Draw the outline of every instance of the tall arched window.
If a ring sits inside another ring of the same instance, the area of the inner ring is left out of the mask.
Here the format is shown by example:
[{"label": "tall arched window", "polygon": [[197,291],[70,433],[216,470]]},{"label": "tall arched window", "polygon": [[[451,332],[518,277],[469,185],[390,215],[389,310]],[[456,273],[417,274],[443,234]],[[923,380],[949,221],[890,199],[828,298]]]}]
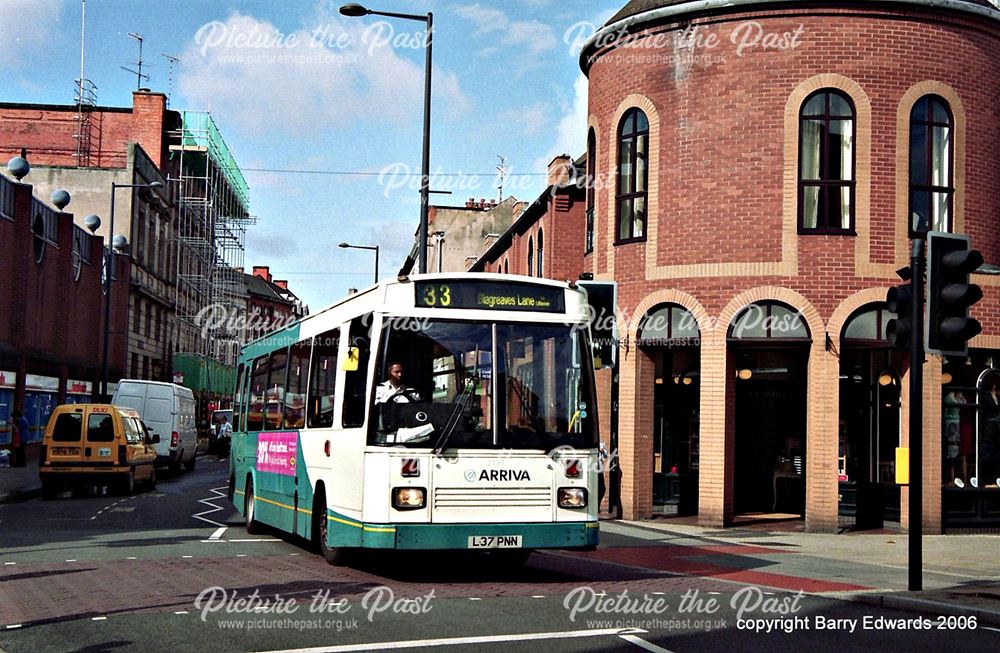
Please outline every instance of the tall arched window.
[{"label": "tall arched window", "polygon": [[847,96],[836,90],[824,89],[814,93],[803,103],[800,115],[799,154],[800,159],[799,182],[799,230],[803,233],[842,233],[853,234],[855,193],[854,162],[855,125],[853,104]]},{"label": "tall arched window", "polygon": [[503,269],[504,274],[509,274],[509,259],[505,259],[504,264],[504,271]]},{"label": "tall arched window", "polygon": [[527,276],[533,276],[533,258],[534,254],[533,247],[533,239],[529,237],[527,249]]},{"label": "tall arched window", "polygon": [[537,235],[537,276],[542,277],[544,276],[543,258],[543,230],[540,228]]},{"label": "tall arched window", "polygon": [[647,168],[649,127],[647,117],[641,110],[634,108],[628,110],[624,115],[618,129],[618,173],[616,199],[616,231],[618,243],[643,240],[646,234],[648,169]]},{"label": "tall arched window", "polygon": [[595,206],[596,202],[596,194],[595,190],[597,173],[596,169],[597,159],[595,130],[591,128],[588,134],[586,183],[587,181],[586,199],[585,254],[593,251]]},{"label": "tall arched window", "polygon": [[949,106],[940,96],[928,95],[919,99],[912,109],[910,119],[910,167],[909,171],[910,187],[910,235],[935,231],[952,231],[953,166],[952,129],[953,121]]}]

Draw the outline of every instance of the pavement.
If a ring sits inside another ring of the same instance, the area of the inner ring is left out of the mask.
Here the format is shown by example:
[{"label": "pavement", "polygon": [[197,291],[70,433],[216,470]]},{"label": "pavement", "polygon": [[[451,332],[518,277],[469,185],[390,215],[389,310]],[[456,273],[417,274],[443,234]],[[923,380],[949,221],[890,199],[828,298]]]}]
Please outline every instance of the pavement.
[{"label": "pavement", "polygon": [[28,445],[26,448],[25,467],[0,467],[0,503],[25,500],[41,495],[41,485],[39,477],[38,464],[39,449],[38,445]]},{"label": "pavement", "polygon": [[[693,518],[657,518],[640,521],[602,519],[602,547],[588,555],[610,563],[649,568],[681,576],[710,578],[796,591],[929,615],[975,616],[981,624],[1000,626],[1000,535],[929,535],[923,537],[923,591],[908,591],[908,534],[891,530],[847,532],[833,534],[804,532],[801,520],[761,520],[724,529],[699,526]],[[41,495],[38,474],[37,446],[28,450],[25,468],[0,468],[0,503],[22,501]],[[628,538],[629,546],[614,546],[618,538]]]}]

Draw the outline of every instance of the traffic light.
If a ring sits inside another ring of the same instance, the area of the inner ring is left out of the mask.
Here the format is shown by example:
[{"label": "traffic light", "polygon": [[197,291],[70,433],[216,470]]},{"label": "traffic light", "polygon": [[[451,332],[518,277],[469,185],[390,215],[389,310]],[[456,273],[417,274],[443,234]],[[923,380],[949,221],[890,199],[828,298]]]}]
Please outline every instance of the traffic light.
[{"label": "traffic light", "polygon": [[926,351],[951,356],[967,356],[967,342],[982,331],[980,323],[969,315],[969,309],[983,297],[982,291],[978,285],[969,283],[970,274],[981,266],[984,260],[981,252],[971,249],[969,236],[937,232],[928,232],[928,291]]},{"label": "traffic light", "polygon": [[578,285],[587,291],[591,320],[591,335],[593,342],[595,358],[601,360],[600,367],[614,367],[617,362],[617,348],[616,301],[617,290],[616,283],[587,280],[581,280]]},{"label": "traffic light", "polygon": [[886,328],[887,339],[892,346],[901,349],[909,349],[912,341],[913,333],[912,313],[914,298],[912,275],[912,269],[907,267],[896,272],[899,276],[908,282],[901,285],[890,288],[887,294],[886,301],[888,311],[895,314],[896,318],[888,321]]}]

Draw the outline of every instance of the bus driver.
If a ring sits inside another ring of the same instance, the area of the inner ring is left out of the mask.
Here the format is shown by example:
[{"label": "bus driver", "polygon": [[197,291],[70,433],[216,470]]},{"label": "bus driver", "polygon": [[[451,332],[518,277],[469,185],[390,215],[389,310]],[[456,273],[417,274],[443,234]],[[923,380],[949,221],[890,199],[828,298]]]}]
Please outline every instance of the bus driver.
[{"label": "bus driver", "polygon": [[420,395],[413,388],[405,386],[402,379],[403,373],[403,365],[397,361],[389,364],[388,373],[388,379],[376,387],[375,404],[381,404],[391,402],[396,403],[404,403],[417,402],[421,401]]}]

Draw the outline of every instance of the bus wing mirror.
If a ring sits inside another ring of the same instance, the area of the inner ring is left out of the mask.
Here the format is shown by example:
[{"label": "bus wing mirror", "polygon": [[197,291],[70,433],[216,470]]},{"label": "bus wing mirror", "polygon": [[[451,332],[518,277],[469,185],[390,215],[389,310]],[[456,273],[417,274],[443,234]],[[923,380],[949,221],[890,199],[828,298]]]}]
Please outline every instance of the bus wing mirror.
[{"label": "bus wing mirror", "polygon": [[359,364],[359,347],[348,347],[347,357],[342,362],[341,369],[349,372],[358,370]]}]

